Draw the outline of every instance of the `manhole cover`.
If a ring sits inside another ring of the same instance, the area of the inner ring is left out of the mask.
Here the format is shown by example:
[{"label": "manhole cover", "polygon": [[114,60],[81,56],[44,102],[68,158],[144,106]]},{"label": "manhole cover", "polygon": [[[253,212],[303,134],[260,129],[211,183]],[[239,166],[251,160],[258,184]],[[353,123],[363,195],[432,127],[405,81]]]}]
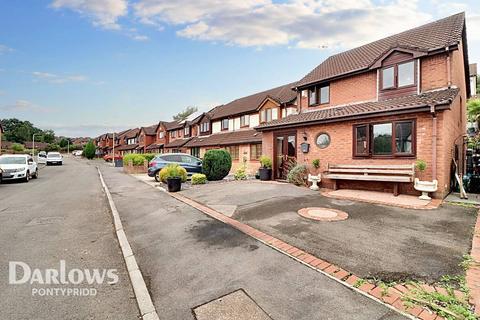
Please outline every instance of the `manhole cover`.
[{"label": "manhole cover", "polygon": [[305,208],[298,210],[298,214],[306,218],[321,221],[335,221],[344,220],[348,218],[348,214],[346,212],[339,210],[328,208],[312,207],[314,208]]},{"label": "manhole cover", "polygon": [[244,291],[240,289],[229,294],[197,307],[193,309],[193,311],[197,320],[271,320],[271,318],[266,314],[264,310],[259,307],[254,300],[247,295]]}]

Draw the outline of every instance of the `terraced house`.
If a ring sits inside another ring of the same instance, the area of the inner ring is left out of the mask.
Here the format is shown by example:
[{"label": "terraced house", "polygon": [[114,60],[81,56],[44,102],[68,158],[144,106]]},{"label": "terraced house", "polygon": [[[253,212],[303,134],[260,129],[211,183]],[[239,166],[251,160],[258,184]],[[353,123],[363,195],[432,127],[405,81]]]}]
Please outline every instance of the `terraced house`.
[{"label": "terraced house", "polygon": [[292,90],[293,83],[281,86],[234,100],[224,105],[219,106],[211,110],[198,120],[198,135],[185,144],[192,155],[202,158],[206,151],[212,149],[225,148],[231,154],[233,162],[232,171],[234,171],[246,161],[248,173],[255,174],[260,165],[258,160],[262,154],[262,133],[253,129],[262,124],[286,117],[297,112],[296,99],[296,92]]},{"label": "terraced house", "polygon": [[[464,153],[464,136],[466,128],[466,102],[470,95],[465,15],[461,13],[329,57],[293,86],[298,96],[298,113],[260,124],[256,129],[262,133],[262,152],[274,159],[274,178],[284,178],[282,169],[286,161],[293,158],[299,163],[310,164],[315,158],[320,160],[320,170],[323,174],[322,186],[356,188],[387,191],[392,191],[397,185],[388,181],[380,181],[356,178],[342,180],[330,179],[329,166],[340,164],[366,168],[370,165],[410,165],[420,158],[427,163],[427,170],[421,174],[423,180],[438,180],[438,189],[434,196],[441,199],[449,192],[455,171],[463,173]],[[414,193],[413,183],[401,183],[398,187],[400,192]]]}]

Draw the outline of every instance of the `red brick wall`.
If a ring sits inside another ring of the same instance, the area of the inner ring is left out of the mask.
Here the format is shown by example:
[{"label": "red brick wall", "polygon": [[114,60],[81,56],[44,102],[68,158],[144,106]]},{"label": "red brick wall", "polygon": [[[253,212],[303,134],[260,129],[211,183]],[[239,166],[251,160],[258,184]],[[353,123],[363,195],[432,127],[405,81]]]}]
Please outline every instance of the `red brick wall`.
[{"label": "red brick wall", "polygon": [[426,91],[447,86],[447,65],[446,54],[438,54],[433,56],[423,58],[420,62],[421,64],[421,92]]},{"label": "red brick wall", "polygon": [[[327,171],[328,163],[335,164],[412,164],[418,159],[426,160],[427,164],[427,170],[421,174],[417,173],[418,177],[423,180],[432,180],[432,116],[428,113],[375,118],[374,121],[382,121],[406,119],[416,119],[417,133],[417,154],[415,158],[401,159],[354,159],[352,155],[353,129],[353,124],[365,123],[365,121],[349,121],[308,127],[297,129],[297,161],[307,165],[313,170],[310,163],[315,159],[320,159],[320,172]],[[449,183],[450,161],[445,157],[450,149],[451,142],[444,139],[449,130],[441,130],[448,124],[451,119],[450,113],[456,111],[446,111],[438,114],[437,125],[438,134],[437,139],[437,178],[439,182],[439,187]],[[356,189],[366,189],[393,192],[393,185],[388,183],[377,183],[346,181],[339,181],[340,188],[345,187]],[[273,159],[273,132],[263,132],[263,153],[267,155]],[[318,148],[315,143],[316,136],[321,132],[329,133],[331,140],[330,146],[324,149]],[[307,142],[311,144],[309,154],[303,154],[300,149],[300,144],[303,140],[303,132],[307,132]],[[400,193],[417,194],[412,184],[400,184]],[[440,198],[446,197],[446,190],[442,187],[434,196]],[[323,187],[332,187],[332,181],[325,179],[321,182]],[[445,166],[448,161],[448,168]]]}]

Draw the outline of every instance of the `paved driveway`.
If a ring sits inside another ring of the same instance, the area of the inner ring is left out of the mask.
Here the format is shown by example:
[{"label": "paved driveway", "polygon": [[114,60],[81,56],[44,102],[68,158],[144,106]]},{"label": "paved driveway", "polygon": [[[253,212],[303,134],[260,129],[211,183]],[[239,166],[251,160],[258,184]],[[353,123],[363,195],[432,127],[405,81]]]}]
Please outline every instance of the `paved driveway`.
[{"label": "paved driveway", "polygon": [[[102,166],[101,170],[113,196],[129,240],[152,297],[154,304],[161,319],[193,319],[192,309],[222,296],[241,289],[257,303],[274,320],[306,319],[356,319],[381,320],[405,319],[405,317],[362,295],[270,248],[229,226],[214,220],[193,208],[146,184],[111,167]],[[223,318],[218,313],[214,319]]]},{"label": "paved driveway", "polygon": [[[360,276],[381,279],[385,281],[401,281],[407,279],[423,280],[429,282],[438,281],[442,275],[450,275],[463,274],[463,269],[457,265],[462,261],[462,256],[470,251],[472,233],[476,218],[476,209],[467,209],[457,206],[445,205],[435,210],[411,210],[344,200],[330,199],[308,189],[285,184],[269,184],[253,182],[235,182],[197,186],[184,193],[187,197],[197,200],[221,211],[225,207],[225,213],[237,219],[311,253],[318,257],[340,266]],[[299,216],[297,210],[305,207],[326,207],[345,211],[350,215],[348,220],[334,222],[323,222],[310,220]]]}]

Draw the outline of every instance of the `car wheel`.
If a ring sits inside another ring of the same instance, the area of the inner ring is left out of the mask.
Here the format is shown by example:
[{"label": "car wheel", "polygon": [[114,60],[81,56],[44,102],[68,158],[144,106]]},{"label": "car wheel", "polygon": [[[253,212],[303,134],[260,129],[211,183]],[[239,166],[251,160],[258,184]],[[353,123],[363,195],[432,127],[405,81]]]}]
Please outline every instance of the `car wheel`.
[{"label": "car wheel", "polygon": [[37,179],[38,177],[38,173],[39,175],[38,170],[39,169],[36,169],[35,174],[33,176],[34,179]]},{"label": "car wheel", "polygon": [[30,178],[30,174],[28,170],[26,173],[25,179],[24,177],[24,182],[29,182]]},{"label": "car wheel", "polygon": [[156,182],[160,182],[160,178],[159,173],[161,171],[159,171],[155,174],[155,178]]}]

